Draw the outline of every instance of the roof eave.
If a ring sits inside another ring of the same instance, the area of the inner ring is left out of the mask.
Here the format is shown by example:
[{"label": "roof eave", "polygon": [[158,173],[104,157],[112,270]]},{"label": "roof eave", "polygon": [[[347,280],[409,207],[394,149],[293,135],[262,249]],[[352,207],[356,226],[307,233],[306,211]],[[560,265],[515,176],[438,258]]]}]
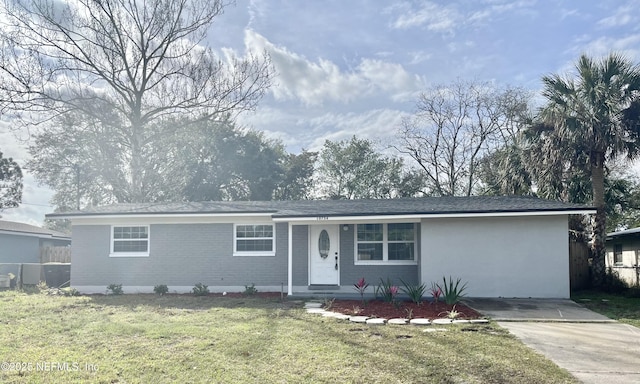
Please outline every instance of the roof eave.
[{"label": "roof eave", "polygon": [[154,218],[166,216],[175,217],[233,217],[256,216],[272,216],[274,211],[267,212],[261,211],[255,212],[250,212],[147,212],[143,213],[135,212],[127,213],[129,212],[87,213],[76,213],[64,214],[54,213],[45,215],[45,218],[50,219],[84,219],[109,218],[119,219],[122,218]]},{"label": "roof eave", "polygon": [[376,214],[372,215],[368,214],[331,214],[314,216],[304,215],[273,215],[273,221],[278,222],[299,222],[320,221],[324,222],[339,221],[354,221],[386,219],[399,219],[416,220],[426,218],[461,218],[484,217],[505,217],[528,216],[570,215],[596,214],[596,210],[592,209],[575,209],[559,210],[536,210],[496,211],[468,212],[433,212]]}]

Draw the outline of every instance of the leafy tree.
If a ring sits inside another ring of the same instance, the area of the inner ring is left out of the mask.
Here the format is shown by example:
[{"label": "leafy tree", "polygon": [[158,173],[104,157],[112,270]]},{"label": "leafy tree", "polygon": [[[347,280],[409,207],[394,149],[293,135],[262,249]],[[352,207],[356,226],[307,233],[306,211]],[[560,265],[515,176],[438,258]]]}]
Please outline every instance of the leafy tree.
[{"label": "leafy tree", "polygon": [[403,170],[403,162],[400,158],[386,157],[375,151],[371,142],[365,139],[358,139],[354,136],[348,141],[333,142],[326,140],[320,154],[317,179],[319,188],[324,197],[334,199],[383,198],[390,198],[412,196],[421,192],[422,184],[415,182],[423,180],[413,174]]},{"label": "leafy tree", "polygon": [[[437,86],[427,90],[420,95],[415,113],[404,120],[399,132],[401,143],[398,150],[414,159],[426,177],[428,193],[432,195],[459,195],[468,196],[482,191],[483,186],[481,181],[482,159],[511,142],[521,129],[523,119],[528,113],[529,94],[521,90],[513,88],[499,89],[487,83],[473,83],[458,81],[451,84]],[[488,178],[498,177],[494,174]]]},{"label": "leafy tree", "polygon": [[[49,129],[33,135],[33,142],[30,148],[32,158],[27,164],[35,175],[38,181],[51,187],[55,192],[52,202],[56,207],[70,207],[78,209],[88,205],[97,205],[136,200],[132,193],[127,165],[130,159],[130,149],[109,126],[96,125],[91,121],[83,121],[81,115],[70,113],[57,119],[58,124],[50,125]],[[178,146],[178,138],[194,129],[188,126],[181,129],[181,135],[176,131],[170,131],[156,138],[154,144],[148,144],[139,150],[142,155],[140,180],[143,186],[143,201],[181,200],[183,179],[179,161],[182,151]],[[176,126],[178,122],[166,123]]]},{"label": "leafy tree", "polygon": [[480,161],[479,177],[481,181],[481,194],[486,195],[534,195],[533,188],[533,180],[527,162],[523,155],[520,145],[516,141],[497,149],[483,157]]},{"label": "leafy tree", "polygon": [[5,159],[0,151],[0,211],[6,208],[18,207],[21,201],[22,197],[23,184],[22,181],[23,176],[20,166],[10,157]]},{"label": "leafy tree", "polygon": [[[576,74],[568,76],[552,75],[543,77],[543,96],[548,100],[540,112],[540,123],[534,130],[539,136],[541,152],[540,163],[553,165],[570,163],[578,165],[573,169],[581,169],[591,179],[593,203],[597,211],[595,219],[593,242],[594,252],[593,270],[594,284],[599,285],[604,281],[605,271],[605,252],[604,243],[606,231],[605,179],[607,162],[625,156],[629,158],[637,158],[640,133],[640,68],[622,56],[614,53],[600,60],[595,60],[584,55],[579,58],[576,64]],[[563,171],[567,166],[553,166],[553,172]],[[552,179],[566,182],[567,178],[555,177]],[[559,185],[551,185],[552,189],[560,190]],[[572,176],[580,178],[580,174]]]},{"label": "leafy tree", "polygon": [[[249,54],[243,59],[226,52],[223,60],[210,48],[203,44],[207,30],[228,4],[222,0],[152,0],[141,2],[122,0],[59,2],[51,0],[7,0],[0,9],[0,76],[0,105],[5,112],[12,111],[14,120],[25,124],[60,130],[66,127],[65,137],[73,139],[75,130],[89,131],[80,139],[90,141],[90,150],[102,147],[114,149],[113,158],[105,156],[103,166],[86,169],[84,164],[75,160],[82,172],[109,172],[99,177],[110,180],[111,192],[119,202],[142,202],[159,198],[148,175],[159,173],[150,164],[161,166],[161,162],[147,161],[152,157],[164,158],[162,140],[184,130],[190,123],[220,119],[223,114],[253,109],[271,83],[272,71],[269,56]],[[73,126],[69,121],[80,122],[80,127]]]},{"label": "leafy tree", "polygon": [[285,175],[284,163],[288,157],[281,143],[266,139],[263,133],[249,130],[243,132],[230,122],[220,123],[211,128],[206,125],[199,126],[182,144],[184,151],[183,156],[186,179],[183,193],[186,200],[271,200],[276,190],[282,186]]},{"label": "leafy tree", "polygon": [[304,150],[299,154],[290,154],[286,155],[283,161],[282,174],[282,179],[278,184],[274,193],[274,200],[301,200],[310,198],[313,191],[313,175],[318,153]]}]

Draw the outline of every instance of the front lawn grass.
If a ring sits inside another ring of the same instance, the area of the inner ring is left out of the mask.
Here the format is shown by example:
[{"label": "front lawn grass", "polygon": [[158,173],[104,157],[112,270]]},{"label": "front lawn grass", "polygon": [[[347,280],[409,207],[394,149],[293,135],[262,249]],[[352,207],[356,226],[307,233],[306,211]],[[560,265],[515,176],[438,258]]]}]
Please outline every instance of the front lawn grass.
[{"label": "front lawn grass", "polygon": [[612,294],[595,291],[583,291],[572,294],[572,299],[590,309],[594,311],[602,314],[612,319],[638,327],[640,327],[640,298],[636,297],[628,297],[622,294]]},{"label": "front lawn grass", "polygon": [[[435,326],[370,326],[342,321],[306,313],[301,302],[271,300],[258,298],[196,297],[188,295],[141,295],[65,297],[9,292],[0,292],[0,362],[4,362],[0,382],[13,383],[344,383],[576,383],[569,374],[527,347],[497,325],[451,325],[439,332],[423,332]],[[22,363],[22,370],[17,370],[14,363]]]}]

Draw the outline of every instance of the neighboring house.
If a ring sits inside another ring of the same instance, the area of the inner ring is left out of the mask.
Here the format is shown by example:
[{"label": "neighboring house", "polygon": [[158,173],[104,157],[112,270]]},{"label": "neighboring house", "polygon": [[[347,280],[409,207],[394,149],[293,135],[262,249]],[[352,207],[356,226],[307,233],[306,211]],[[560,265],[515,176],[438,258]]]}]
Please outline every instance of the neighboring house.
[{"label": "neighboring house", "polygon": [[430,197],[422,198],[379,200],[326,200],[255,202],[206,202],[123,204],[46,215],[50,219],[63,218],[72,220],[74,258],[70,284],[81,292],[104,292],[108,284],[122,284],[125,292],[152,292],[155,285],[167,284],[171,291],[189,292],[196,283],[208,285],[211,291],[243,291],[245,286],[253,284],[261,291],[280,291],[283,286],[285,293],[299,295],[321,292],[332,294],[354,293],[353,284],[363,276],[373,286],[388,278],[400,286],[400,279],[410,284],[442,282],[443,276],[463,279],[468,285],[467,296],[569,298],[568,215],[595,213],[590,207],[525,197]]},{"label": "neighboring house", "polygon": [[0,263],[40,263],[40,256],[41,248],[50,247],[71,246],[71,237],[63,233],[35,226],[17,222],[5,221],[0,220]]},{"label": "neighboring house", "polygon": [[619,276],[630,285],[640,285],[640,228],[635,228],[617,232],[609,233],[606,239],[606,266],[617,272]]}]

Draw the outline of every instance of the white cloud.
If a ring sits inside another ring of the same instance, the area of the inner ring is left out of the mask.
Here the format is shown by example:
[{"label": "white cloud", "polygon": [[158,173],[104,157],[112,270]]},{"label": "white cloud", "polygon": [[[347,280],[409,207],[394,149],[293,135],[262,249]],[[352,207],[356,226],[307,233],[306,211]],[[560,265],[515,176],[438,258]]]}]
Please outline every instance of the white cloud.
[{"label": "white cloud", "polygon": [[355,135],[359,138],[363,139],[368,139],[378,143],[383,146],[387,146],[393,141],[396,131],[406,113],[401,111],[386,109],[379,109],[362,112],[364,113],[327,113],[309,120],[309,124],[316,133],[324,133],[317,136],[310,145],[309,148],[313,150],[319,150],[326,140],[338,141],[348,139]]},{"label": "white cloud", "polygon": [[304,104],[310,106],[322,105],[326,102],[350,103],[363,98],[379,93],[387,93],[389,97],[393,98],[395,93],[402,94],[416,89],[421,79],[410,74],[399,64],[376,59],[363,58],[356,67],[344,72],[337,64],[322,58],[312,61],[283,47],[278,47],[271,43],[264,37],[251,30],[247,30],[245,38],[246,49],[255,50],[266,50],[270,55],[277,73],[276,84],[270,89],[277,100],[299,100]]},{"label": "white cloud", "polygon": [[431,59],[432,55],[431,53],[428,53],[424,51],[413,51],[408,53],[411,58],[409,64],[413,65],[421,63]]},{"label": "white cloud", "polygon": [[614,13],[610,16],[600,19],[597,24],[604,28],[614,28],[623,26],[628,25],[632,23],[637,23],[638,19],[637,12],[638,7],[640,7],[640,1],[632,1],[628,3],[617,8]]},{"label": "white cloud", "polygon": [[595,40],[590,41],[583,45],[581,44],[573,48],[574,53],[584,53],[596,57],[608,55],[611,51],[620,52],[626,55],[629,59],[634,60],[640,59],[640,33],[638,33],[618,38],[612,37],[601,37]]},{"label": "white cloud", "polygon": [[436,32],[453,33],[455,27],[461,23],[462,16],[455,7],[447,6],[443,6],[430,2],[424,2],[420,8],[416,9],[409,6],[402,7],[404,12],[398,16],[391,26],[396,29],[405,29],[417,27],[424,27],[428,30]]}]

